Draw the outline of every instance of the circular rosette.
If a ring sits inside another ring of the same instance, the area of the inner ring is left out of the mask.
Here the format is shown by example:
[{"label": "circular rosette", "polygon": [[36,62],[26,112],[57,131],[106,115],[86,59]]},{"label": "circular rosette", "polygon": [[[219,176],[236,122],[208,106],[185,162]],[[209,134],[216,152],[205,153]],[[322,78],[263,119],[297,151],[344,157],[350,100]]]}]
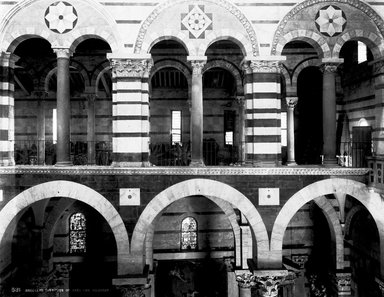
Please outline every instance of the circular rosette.
[{"label": "circular rosette", "polygon": [[346,26],[347,22],[345,14],[340,8],[332,5],[328,5],[319,10],[316,16],[315,23],[317,28],[319,32],[326,36],[331,37],[336,36],[343,32]]},{"label": "circular rosette", "polygon": [[77,12],[73,6],[66,2],[60,1],[52,4],[48,7],[45,13],[45,22],[48,28],[52,31],[56,33],[63,34],[68,32],[72,30],[76,25],[78,18]]}]

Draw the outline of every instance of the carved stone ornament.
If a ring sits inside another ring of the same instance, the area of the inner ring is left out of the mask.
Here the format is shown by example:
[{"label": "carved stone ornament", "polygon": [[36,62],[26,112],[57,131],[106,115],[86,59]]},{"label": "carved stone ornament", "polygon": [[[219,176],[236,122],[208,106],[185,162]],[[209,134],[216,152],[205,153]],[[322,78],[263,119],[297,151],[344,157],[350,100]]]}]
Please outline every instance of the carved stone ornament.
[{"label": "carved stone ornament", "polygon": [[278,288],[281,283],[285,278],[284,276],[267,276],[265,277],[257,277],[256,280],[259,285],[259,292],[260,296],[265,297],[274,297],[278,296]]},{"label": "carved stone ornament", "polygon": [[351,274],[349,273],[336,273],[335,278],[335,280],[338,292],[350,292],[351,290]]},{"label": "carved stone ornament", "polygon": [[315,23],[317,28],[319,32],[328,37],[332,37],[341,34],[344,30],[347,24],[345,13],[338,7],[333,5],[329,5],[324,7],[319,10],[316,16]]},{"label": "carved stone ornament", "polygon": [[212,26],[213,22],[211,13],[205,13],[204,9],[204,5],[189,5],[189,11],[186,15],[185,13],[181,14],[181,30],[188,30],[190,34],[189,37],[192,38],[205,38],[205,30],[212,30]]},{"label": "carved stone ornament", "polygon": [[243,288],[251,288],[256,286],[257,285],[256,276],[249,272],[245,273],[244,273],[237,275],[236,276],[236,281],[237,281],[239,286]]},{"label": "carved stone ornament", "polygon": [[328,72],[329,73],[336,73],[338,68],[338,64],[332,63],[324,63],[321,67],[321,71],[324,73]]},{"label": "carved stone ornament", "polygon": [[372,62],[372,67],[373,65],[372,71],[374,76],[377,75],[384,74],[384,60],[378,60],[380,61]]},{"label": "carved stone ornament", "polygon": [[140,78],[149,73],[149,72],[153,65],[153,61],[150,59],[140,59],[136,60],[132,59],[112,59],[111,62],[112,69],[112,73],[113,77],[140,77]]},{"label": "carved stone ornament", "polygon": [[200,60],[193,60],[189,61],[191,62],[193,73],[194,76],[203,74],[202,73],[202,70],[204,67],[206,63],[206,61]]},{"label": "carved stone ornament", "polygon": [[57,263],[56,265],[55,263],[55,268],[53,274],[55,280],[58,280],[67,279],[70,277],[70,273],[72,269],[72,264],[70,263]]},{"label": "carved stone ornament", "polygon": [[260,73],[280,73],[281,69],[280,63],[279,61],[259,60],[257,61],[251,61],[250,66],[253,72]]},{"label": "carved stone ornament", "polygon": [[144,287],[145,286],[117,286],[116,288],[118,292],[118,296],[123,297],[145,297],[145,295],[143,291]]},{"label": "carved stone ornament", "polygon": [[286,97],[286,103],[289,108],[293,108],[297,105],[298,99],[298,97]]},{"label": "carved stone ornament", "polygon": [[69,2],[59,1],[52,4],[47,8],[44,16],[46,25],[50,30],[54,32],[59,34],[63,34],[68,32],[72,30],[77,25],[78,15],[76,10]]}]

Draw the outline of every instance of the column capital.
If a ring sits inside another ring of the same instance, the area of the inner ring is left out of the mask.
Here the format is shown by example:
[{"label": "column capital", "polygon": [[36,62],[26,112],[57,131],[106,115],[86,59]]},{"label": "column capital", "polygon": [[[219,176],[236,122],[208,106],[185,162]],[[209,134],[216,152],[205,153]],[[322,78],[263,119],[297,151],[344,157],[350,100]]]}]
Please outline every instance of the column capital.
[{"label": "column capital", "polygon": [[110,58],[110,62],[112,67],[112,73],[113,77],[138,77],[140,78],[148,75],[150,70],[154,66],[152,58],[140,58],[136,59],[130,58]]},{"label": "column capital", "polygon": [[260,56],[258,57],[245,57],[242,62],[242,64],[245,68],[250,67],[253,73],[280,73],[281,67],[281,62],[285,61],[287,57],[283,56]]},{"label": "column capital", "polygon": [[322,60],[321,71],[324,73],[336,73],[337,71],[338,66],[344,62],[344,59],[336,58],[323,58]]},{"label": "column capital", "polygon": [[56,53],[57,58],[62,58],[69,59],[73,54],[72,50],[68,48],[60,47],[56,47],[58,48],[52,48],[54,52],[55,53]]},{"label": "column capital", "polygon": [[304,269],[305,267],[305,265],[308,260],[308,255],[292,255],[292,261],[298,265],[299,265],[301,269]]},{"label": "column capital", "polygon": [[10,52],[1,52],[0,57],[0,66],[4,67],[8,67],[13,68],[15,67],[15,63],[20,59],[20,57]]},{"label": "column capital", "polygon": [[237,281],[239,286],[243,288],[251,288],[256,286],[257,285],[256,276],[254,276],[251,272],[247,271],[236,271],[236,281]]},{"label": "column capital", "polygon": [[269,296],[274,297],[278,296],[278,289],[279,285],[291,274],[286,270],[256,270],[253,274],[255,277],[256,282],[259,284],[259,291],[261,296],[265,297]]},{"label": "column capital", "polygon": [[205,56],[188,56],[187,59],[191,64],[193,73],[193,75],[200,75],[202,74],[202,70],[205,65],[207,61],[207,57]]},{"label": "column capital", "polygon": [[298,97],[286,97],[286,103],[289,108],[295,108],[296,104],[297,106],[298,101]]},{"label": "column capital", "polygon": [[351,290],[351,273],[347,272],[336,272],[333,276],[333,281],[338,293],[343,292],[343,293],[352,291]]}]

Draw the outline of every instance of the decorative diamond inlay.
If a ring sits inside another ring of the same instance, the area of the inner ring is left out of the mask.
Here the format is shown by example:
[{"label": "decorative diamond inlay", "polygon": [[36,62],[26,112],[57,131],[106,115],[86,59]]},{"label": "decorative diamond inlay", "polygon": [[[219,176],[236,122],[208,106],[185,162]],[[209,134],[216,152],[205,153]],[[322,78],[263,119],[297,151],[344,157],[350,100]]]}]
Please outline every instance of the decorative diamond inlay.
[{"label": "decorative diamond inlay", "polygon": [[66,33],[72,30],[76,25],[78,18],[77,12],[73,6],[66,2],[60,1],[52,4],[48,7],[45,13],[45,22],[48,28],[54,32],[61,34]]},{"label": "decorative diamond inlay", "polygon": [[212,30],[213,21],[212,20],[212,13],[204,13],[204,5],[189,5],[189,14],[184,14],[186,13],[181,14],[181,29],[190,31],[190,38],[205,38],[205,30]]},{"label": "decorative diamond inlay", "polygon": [[336,36],[343,32],[347,24],[345,13],[338,7],[332,5],[328,5],[319,10],[316,16],[315,24],[320,33],[326,36],[331,37]]}]

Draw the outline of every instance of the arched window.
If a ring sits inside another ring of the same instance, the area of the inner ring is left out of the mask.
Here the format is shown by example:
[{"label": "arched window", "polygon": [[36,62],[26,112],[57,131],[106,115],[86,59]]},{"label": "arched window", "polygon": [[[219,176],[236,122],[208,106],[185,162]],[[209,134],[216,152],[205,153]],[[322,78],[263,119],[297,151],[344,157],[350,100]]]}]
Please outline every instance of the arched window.
[{"label": "arched window", "polygon": [[70,230],[70,253],[82,253],[86,252],[86,219],[83,213],[74,213],[74,214],[70,216],[69,224]]},{"label": "arched window", "polygon": [[186,217],[182,222],[181,233],[181,249],[185,250],[196,249],[197,247],[197,222],[194,218],[190,217]]}]

